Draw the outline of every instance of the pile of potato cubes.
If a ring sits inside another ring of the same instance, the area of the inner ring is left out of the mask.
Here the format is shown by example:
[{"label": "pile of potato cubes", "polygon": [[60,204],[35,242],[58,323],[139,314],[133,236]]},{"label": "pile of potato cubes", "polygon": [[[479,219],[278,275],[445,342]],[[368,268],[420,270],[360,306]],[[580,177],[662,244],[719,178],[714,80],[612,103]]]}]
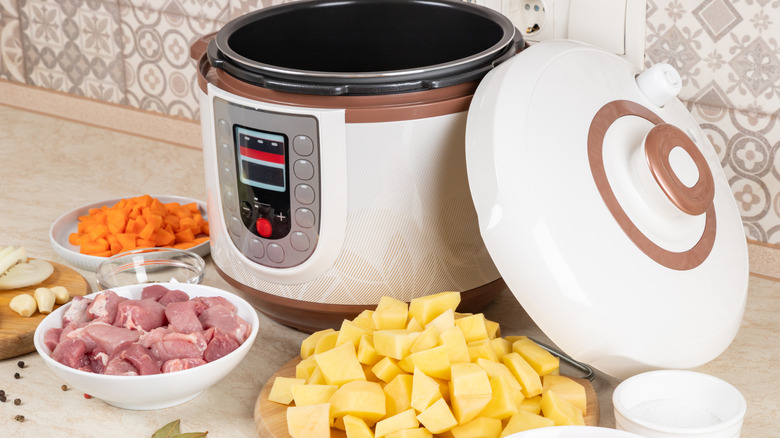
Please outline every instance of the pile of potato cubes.
[{"label": "pile of potato cubes", "polygon": [[269,393],[269,400],[287,405],[286,416],[289,434],[294,438],[329,437],[332,427],[345,431],[348,438],[421,438],[425,437],[478,438],[502,437],[528,429],[556,425],[583,425],[587,403],[584,387],[570,378],[558,375],[559,359],[525,336],[500,337],[499,325],[480,314],[462,314],[454,312],[461,300],[459,292],[443,292],[411,300],[409,304],[390,297],[382,297],[375,311],[366,310],[352,320],[345,320],[338,331],[327,329],[314,333],[302,342],[296,377],[276,377]]}]

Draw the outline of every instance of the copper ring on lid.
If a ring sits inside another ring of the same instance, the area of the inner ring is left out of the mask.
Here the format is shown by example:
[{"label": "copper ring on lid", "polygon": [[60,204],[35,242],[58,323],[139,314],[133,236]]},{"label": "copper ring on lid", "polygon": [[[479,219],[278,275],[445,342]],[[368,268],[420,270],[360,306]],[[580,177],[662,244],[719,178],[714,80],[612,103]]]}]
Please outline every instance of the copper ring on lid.
[{"label": "copper ring on lid", "polygon": [[[714,198],[714,181],[712,175],[702,154],[688,136],[678,128],[668,123],[663,123],[655,126],[647,135],[645,142],[645,155],[651,172],[658,185],[671,202],[682,211],[691,215],[699,215],[707,211]],[[698,173],[698,179],[693,186],[689,186],[681,181],[670,162],[670,153],[677,147],[682,148],[695,166]]]}]

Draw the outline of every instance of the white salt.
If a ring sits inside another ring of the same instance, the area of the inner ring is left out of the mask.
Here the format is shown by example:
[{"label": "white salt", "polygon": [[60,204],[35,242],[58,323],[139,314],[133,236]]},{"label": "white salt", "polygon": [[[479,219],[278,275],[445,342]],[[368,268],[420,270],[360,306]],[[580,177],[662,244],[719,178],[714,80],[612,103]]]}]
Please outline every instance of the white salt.
[{"label": "white salt", "polygon": [[631,414],[648,422],[669,427],[692,428],[710,426],[719,423],[720,419],[707,410],[695,405],[678,400],[664,399],[645,401],[635,406],[630,409]]}]

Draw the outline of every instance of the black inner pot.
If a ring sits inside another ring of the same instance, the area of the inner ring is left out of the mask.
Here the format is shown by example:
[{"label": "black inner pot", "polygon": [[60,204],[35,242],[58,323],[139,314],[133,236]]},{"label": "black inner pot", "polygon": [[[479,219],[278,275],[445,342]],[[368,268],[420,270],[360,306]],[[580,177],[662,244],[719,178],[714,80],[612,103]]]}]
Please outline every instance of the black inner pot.
[{"label": "black inner pot", "polygon": [[521,39],[509,20],[494,11],[455,0],[316,0],[290,3],[257,11],[230,22],[220,31],[209,49],[210,60],[215,67],[222,68],[240,79],[268,88],[316,94],[380,94],[442,87],[480,78],[497,63],[513,55],[521,45]]}]

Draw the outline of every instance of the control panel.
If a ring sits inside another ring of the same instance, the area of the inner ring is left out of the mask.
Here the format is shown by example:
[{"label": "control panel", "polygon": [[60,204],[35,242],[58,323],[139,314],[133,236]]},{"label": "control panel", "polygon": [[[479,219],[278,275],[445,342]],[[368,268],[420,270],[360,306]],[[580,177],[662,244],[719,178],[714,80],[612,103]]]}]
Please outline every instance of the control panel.
[{"label": "control panel", "polygon": [[277,268],[295,267],[307,260],[313,253],[319,240],[320,208],[320,166],[318,122],[314,116],[271,112],[237,104],[214,96],[213,101],[220,192],[222,201],[221,207],[230,238],[243,255],[260,265]]}]

